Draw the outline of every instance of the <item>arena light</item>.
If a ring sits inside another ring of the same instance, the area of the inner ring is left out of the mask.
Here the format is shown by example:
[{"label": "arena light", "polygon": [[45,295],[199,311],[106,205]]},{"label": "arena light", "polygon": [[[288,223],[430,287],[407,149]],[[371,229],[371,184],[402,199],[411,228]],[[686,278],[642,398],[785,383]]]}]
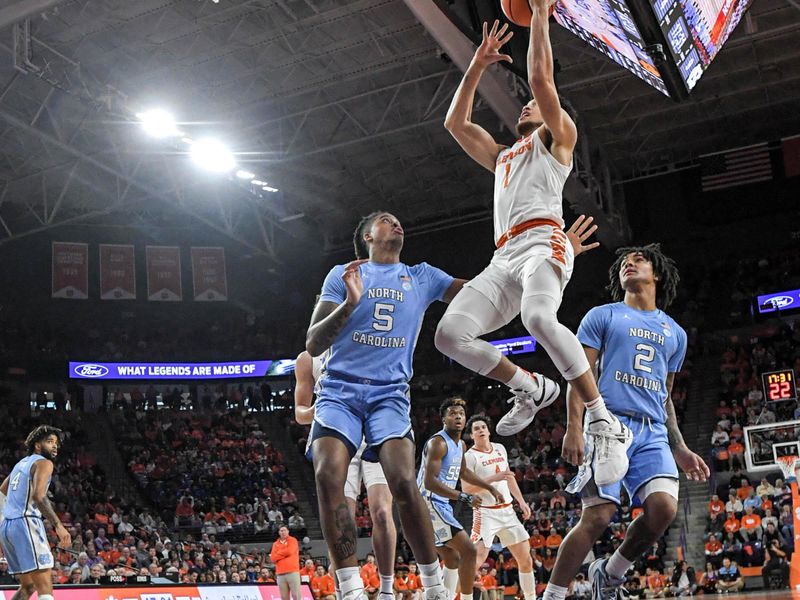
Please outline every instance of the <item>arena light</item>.
[{"label": "arena light", "polygon": [[182,135],[173,116],[168,112],[162,109],[153,109],[136,114],[137,118],[139,119],[144,130],[150,136],[161,139],[172,137],[177,137]]},{"label": "arena light", "polygon": [[265,191],[272,193],[275,193],[279,191],[278,189],[270,186],[264,186],[263,185],[262,190]]},{"label": "arena light", "polygon": [[263,186],[268,184],[266,183],[268,182],[253,178],[250,182],[252,185],[257,186]]},{"label": "arena light", "polygon": [[248,179],[253,179],[255,176],[255,174],[245,170],[238,170],[236,173],[236,177],[247,180]]},{"label": "arena light", "polygon": [[236,165],[236,161],[232,153],[218,140],[210,138],[196,141],[191,147],[190,154],[194,162],[199,166],[208,170],[216,172],[226,172],[232,170]]}]

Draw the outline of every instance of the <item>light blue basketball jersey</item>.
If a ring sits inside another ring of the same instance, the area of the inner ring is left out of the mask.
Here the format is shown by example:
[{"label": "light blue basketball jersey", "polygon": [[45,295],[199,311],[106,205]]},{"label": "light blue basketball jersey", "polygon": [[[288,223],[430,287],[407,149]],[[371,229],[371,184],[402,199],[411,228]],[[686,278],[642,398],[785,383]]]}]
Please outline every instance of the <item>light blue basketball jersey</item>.
[{"label": "light blue basketball jersey", "polygon": [[[352,377],[386,383],[408,382],[411,378],[413,353],[425,311],[431,303],[442,298],[453,282],[453,277],[426,263],[410,266],[401,263],[383,264],[369,262],[359,266],[364,288],[362,297],[343,329],[332,345],[324,369],[334,375],[338,373]],[[345,265],[337,265],[328,274],[323,284],[320,300],[340,304],[346,300],[346,287],[342,279]]]},{"label": "light blue basketball jersey", "polygon": [[26,516],[42,518],[39,508],[35,506],[32,500],[33,486],[31,471],[32,466],[39,460],[47,460],[42,456],[35,453],[24,458],[16,464],[9,476],[9,481],[7,498],[3,513],[4,519],[16,519]]},{"label": "light blue basketball jersey", "polygon": [[666,423],[665,403],[667,396],[666,380],[668,372],[679,372],[685,357],[687,346],[687,337],[685,332],[674,320],[661,310],[640,311],[621,302],[595,307],[589,311],[579,326],[577,338],[583,345],[600,351],[599,378],[599,389],[606,405],[613,414],[633,413],[649,417],[653,422]]},{"label": "light blue basketball jersey", "polygon": [[432,436],[425,445],[417,478],[417,483],[420,491],[423,497],[445,503],[449,503],[450,499],[427,491],[424,484],[427,461],[427,457],[430,443],[435,437],[439,436],[444,439],[447,445],[447,451],[442,460],[441,469],[437,477],[438,480],[452,489],[455,489],[459,479],[463,453],[463,448],[461,442],[454,441],[443,429]]}]

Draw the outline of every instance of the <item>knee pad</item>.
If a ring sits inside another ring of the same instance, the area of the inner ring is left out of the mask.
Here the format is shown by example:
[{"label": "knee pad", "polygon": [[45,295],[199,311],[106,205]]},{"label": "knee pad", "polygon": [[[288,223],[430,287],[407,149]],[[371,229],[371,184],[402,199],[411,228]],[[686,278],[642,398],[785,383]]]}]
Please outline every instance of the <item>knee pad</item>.
[{"label": "knee pad", "polygon": [[468,316],[457,313],[448,313],[443,316],[439,323],[435,336],[435,345],[438,350],[467,368],[481,375],[485,375],[495,368],[502,358],[502,353],[492,345],[478,338],[482,332],[479,324]]},{"label": "knee pad", "polygon": [[558,322],[556,314],[556,301],[546,294],[529,296],[523,298],[521,315],[523,323],[531,334],[545,349],[556,367],[564,378],[568,381],[576,379],[590,368],[581,344],[570,330]]}]

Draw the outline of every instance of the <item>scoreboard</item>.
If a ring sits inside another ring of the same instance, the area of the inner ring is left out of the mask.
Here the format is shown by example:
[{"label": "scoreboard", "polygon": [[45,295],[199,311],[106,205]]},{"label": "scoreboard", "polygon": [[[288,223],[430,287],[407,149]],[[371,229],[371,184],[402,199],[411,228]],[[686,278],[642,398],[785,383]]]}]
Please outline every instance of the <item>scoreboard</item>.
[{"label": "scoreboard", "polygon": [[794,370],[790,369],[784,369],[762,374],[762,380],[763,390],[765,397],[768,401],[778,401],[797,400],[797,393]]}]

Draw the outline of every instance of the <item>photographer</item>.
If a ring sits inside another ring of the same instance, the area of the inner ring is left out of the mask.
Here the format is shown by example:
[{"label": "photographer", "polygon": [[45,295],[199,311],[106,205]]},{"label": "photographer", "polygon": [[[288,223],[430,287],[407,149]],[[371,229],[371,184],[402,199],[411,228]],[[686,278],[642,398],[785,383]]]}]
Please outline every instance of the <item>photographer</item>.
[{"label": "photographer", "polygon": [[681,560],[676,563],[672,578],[670,591],[673,596],[680,596],[693,595],[697,589],[695,570],[685,561]]},{"label": "photographer", "polygon": [[762,575],[765,589],[772,589],[770,585],[770,580],[773,573],[779,573],[781,580],[780,590],[788,586],[789,578],[789,566],[786,553],[781,549],[778,540],[772,540],[768,549],[765,549],[765,561],[762,568]]}]

